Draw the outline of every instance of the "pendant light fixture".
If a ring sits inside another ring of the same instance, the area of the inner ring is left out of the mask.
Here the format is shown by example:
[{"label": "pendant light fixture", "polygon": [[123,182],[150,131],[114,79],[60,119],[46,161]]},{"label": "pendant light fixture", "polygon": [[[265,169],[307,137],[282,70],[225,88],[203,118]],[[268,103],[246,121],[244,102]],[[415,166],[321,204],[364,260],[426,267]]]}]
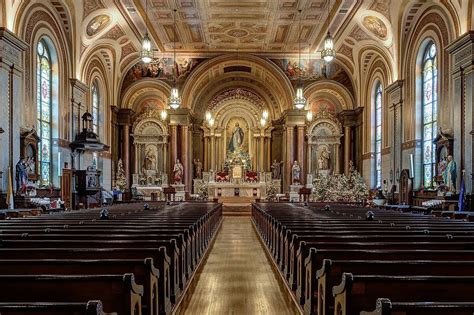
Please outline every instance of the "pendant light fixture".
[{"label": "pendant light fixture", "polygon": [[321,54],[321,55],[323,59],[327,62],[331,62],[336,56],[336,52],[334,48],[334,40],[330,33],[329,29],[330,23],[330,1],[328,1],[328,6],[327,27],[327,35],[324,41],[323,51],[322,49]]},{"label": "pendant light fixture", "polygon": [[299,12],[299,32],[297,38],[298,42],[299,58],[298,64],[299,70],[299,76],[297,85],[296,90],[296,95],[294,99],[294,104],[295,108],[299,110],[303,109],[306,105],[306,99],[303,94],[303,84],[301,78],[302,69],[301,60],[301,43],[300,39],[301,35],[301,9],[297,12]]},{"label": "pendant light fixture", "polygon": [[151,46],[151,41],[148,34],[148,28],[147,24],[148,18],[147,12],[148,8],[148,0],[145,0],[145,34],[142,41],[142,49],[141,56],[143,63],[147,64],[151,62],[152,60],[152,56],[153,54]]},{"label": "pendant light fixture", "polygon": [[[173,81],[173,86],[171,90],[171,94],[168,100],[169,105],[172,109],[176,109],[180,107],[181,103],[181,99],[179,95],[179,91],[177,87],[176,86],[176,72],[175,70],[173,74],[174,78]],[[176,58],[176,17],[177,11],[178,10],[174,9],[173,24],[173,68],[177,67]]]}]

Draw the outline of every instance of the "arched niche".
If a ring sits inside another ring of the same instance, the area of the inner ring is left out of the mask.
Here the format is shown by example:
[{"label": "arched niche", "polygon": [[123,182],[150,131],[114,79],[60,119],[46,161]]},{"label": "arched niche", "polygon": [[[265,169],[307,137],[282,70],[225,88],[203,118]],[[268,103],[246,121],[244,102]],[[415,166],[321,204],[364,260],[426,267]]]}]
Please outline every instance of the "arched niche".
[{"label": "arched niche", "polygon": [[[317,174],[326,175],[336,173],[340,173],[341,168],[340,167],[341,137],[343,136],[341,124],[335,115],[327,111],[322,111],[317,113],[308,129],[308,148],[307,152],[308,156],[308,174],[316,175]],[[321,157],[325,149],[329,154],[328,167],[321,166]]]},{"label": "arched niche", "polygon": [[183,104],[198,115],[202,113],[203,105],[208,103],[213,96],[224,88],[228,88],[231,85],[235,87],[251,87],[267,101],[270,112],[274,113],[274,117],[279,117],[282,112],[291,106],[294,92],[290,81],[283,71],[277,66],[271,62],[262,58],[250,55],[242,55],[226,54],[211,59],[198,65],[184,83],[182,94]]},{"label": "arched niche", "polygon": [[137,118],[133,126],[134,150],[135,154],[134,158],[135,164],[134,184],[140,181],[140,177],[145,177],[146,184],[153,185],[157,184],[158,178],[161,182],[162,175],[167,174],[167,171],[168,133],[166,124],[160,120],[160,111],[157,109],[152,109],[144,112]]}]

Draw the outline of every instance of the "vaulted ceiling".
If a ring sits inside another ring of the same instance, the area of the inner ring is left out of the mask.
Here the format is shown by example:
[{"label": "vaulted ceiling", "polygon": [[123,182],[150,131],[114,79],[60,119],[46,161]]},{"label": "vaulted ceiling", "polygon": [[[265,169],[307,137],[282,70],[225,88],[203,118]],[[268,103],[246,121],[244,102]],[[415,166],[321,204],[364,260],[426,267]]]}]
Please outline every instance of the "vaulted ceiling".
[{"label": "vaulted ceiling", "polygon": [[[117,2],[123,7],[121,11],[140,34],[144,33],[146,23],[155,46],[158,50],[168,52],[172,50],[174,43],[173,10],[177,8],[176,21],[176,49],[181,52],[233,52],[238,51],[275,54],[297,52],[299,38],[302,48],[316,50],[321,43],[327,31],[327,23],[329,15],[331,33],[335,33],[356,11],[360,1],[350,0],[122,0]],[[299,9],[302,9],[301,22],[301,32],[299,36]]]}]

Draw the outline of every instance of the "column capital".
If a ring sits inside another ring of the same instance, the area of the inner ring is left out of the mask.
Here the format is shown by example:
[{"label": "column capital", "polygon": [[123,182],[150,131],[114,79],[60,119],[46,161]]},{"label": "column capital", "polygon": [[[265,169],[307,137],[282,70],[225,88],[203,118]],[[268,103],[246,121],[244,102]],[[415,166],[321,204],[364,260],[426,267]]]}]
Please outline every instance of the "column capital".
[{"label": "column capital", "polygon": [[461,68],[466,68],[470,66],[472,67],[472,63],[474,60],[474,31],[468,31],[462,35],[448,46],[445,50],[453,56],[452,62],[453,62],[454,71],[458,71]]},{"label": "column capital", "polygon": [[22,53],[30,46],[15,34],[10,31],[4,27],[0,27],[0,61],[5,63],[10,66],[14,66],[17,68],[23,69],[23,62]]},{"label": "column capital", "polygon": [[72,89],[71,98],[72,103],[77,106],[81,105],[82,106],[86,106],[87,100],[86,95],[89,91],[89,87],[86,84],[79,80],[75,78],[70,78],[69,81]]},{"label": "column capital", "polygon": [[362,123],[362,119],[363,107],[358,107],[358,108],[350,110],[344,110],[338,114],[340,120],[341,120],[344,127],[349,127],[358,126]]},{"label": "column capital", "polygon": [[168,112],[169,114],[170,125],[174,125],[189,126],[191,123],[192,118],[190,114],[190,109],[188,108],[179,108],[175,110],[171,110]]},{"label": "column capital", "polygon": [[388,103],[390,108],[393,108],[400,104],[400,107],[403,103],[403,89],[404,81],[402,80],[397,80],[385,88],[385,92],[387,93],[388,99]]},{"label": "column capital", "polygon": [[122,108],[118,110],[117,115],[117,123],[120,125],[126,125],[130,126],[132,123],[132,119],[135,113],[132,109],[126,108]]},{"label": "column capital", "polygon": [[288,109],[282,113],[282,119],[284,123],[285,126],[292,127],[302,125],[304,126],[306,123],[306,111],[304,110]]}]

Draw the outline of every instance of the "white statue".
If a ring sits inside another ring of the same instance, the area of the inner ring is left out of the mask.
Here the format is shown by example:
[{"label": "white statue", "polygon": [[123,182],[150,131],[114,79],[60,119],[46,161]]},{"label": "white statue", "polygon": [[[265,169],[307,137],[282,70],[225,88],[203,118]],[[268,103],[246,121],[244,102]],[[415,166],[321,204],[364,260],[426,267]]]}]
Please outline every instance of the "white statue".
[{"label": "white statue", "polygon": [[243,142],[244,138],[244,132],[242,128],[240,127],[238,122],[237,121],[233,130],[231,138],[229,142],[228,147],[229,152],[233,152],[240,148]]},{"label": "white statue", "polygon": [[300,184],[300,180],[301,168],[298,163],[299,162],[295,160],[292,167],[292,184]]},{"label": "white statue", "polygon": [[144,160],[144,169],[147,170],[156,170],[156,157],[152,149],[148,149],[146,152]]},{"label": "white statue", "polygon": [[182,184],[184,170],[183,166],[180,162],[179,159],[177,159],[173,169],[173,174],[174,184]]},{"label": "white statue", "polygon": [[330,158],[330,154],[327,148],[325,147],[323,147],[322,152],[321,150],[320,155],[318,161],[318,168],[321,170],[329,170]]}]

